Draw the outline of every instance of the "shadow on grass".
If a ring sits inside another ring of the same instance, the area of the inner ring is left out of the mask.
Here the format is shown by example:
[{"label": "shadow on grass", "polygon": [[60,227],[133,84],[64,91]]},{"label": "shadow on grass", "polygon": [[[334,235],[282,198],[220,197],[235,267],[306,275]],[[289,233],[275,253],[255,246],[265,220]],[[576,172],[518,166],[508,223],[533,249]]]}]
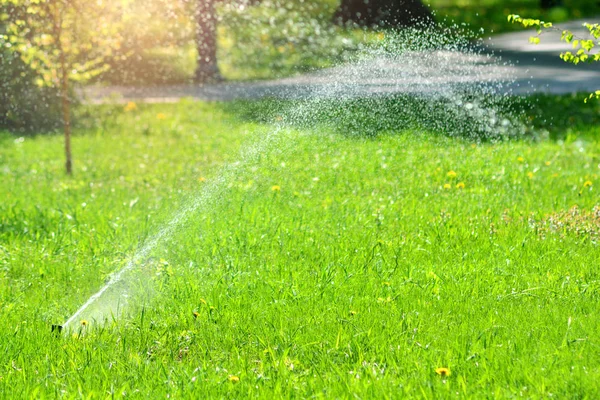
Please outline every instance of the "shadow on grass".
[{"label": "shadow on grass", "polygon": [[471,98],[467,95],[449,99],[428,98],[424,96],[396,95],[394,96],[348,99],[289,100],[239,101],[221,104],[225,111],[244,121],[272,124],[284,124],[296,129],[324,129],[353,138],[374,138],[379,135],[410,130],[424,130],[447,136],[480,142],[513,139],[533,140],[543,138],[560,140],[569,135],[600,137],[600,101],[584,103],[585,95],[519,97],[506,97],[485,99]]}]

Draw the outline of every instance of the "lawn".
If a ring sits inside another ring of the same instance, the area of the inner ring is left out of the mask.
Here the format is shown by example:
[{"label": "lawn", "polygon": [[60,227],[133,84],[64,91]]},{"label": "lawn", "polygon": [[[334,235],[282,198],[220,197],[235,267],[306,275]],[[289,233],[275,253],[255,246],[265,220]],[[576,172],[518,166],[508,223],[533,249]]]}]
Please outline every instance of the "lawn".
[{"label": "lawn", "polygon": [[[600,394],[600,321],[597,317],[600,303],[600,215],[598,193],[600,182],[600,133],[597,105],[583,106],[580,98],[550,97],[533,103],[537,134],[509,140],[489,141],[391,126],[367,137],[340,131],[326,124],[286,125],[286,114],[259,119],[241,111],[256,108],[256,103],[227,104],[192,102],[129,106],[86,106],[80,113],[73,143],[75,174],[71,179],[63,174],[62,139],[57,135],[20,136],[0,132],[0,344],[0,396],[4,398],[81,397],[187,398],[298,397],[338,398],[455,397],[597,398]],[[68,333],[51,332],[52,324],[61,324],[133,257],[136,266],[116,292],[126,288],[129,299],[120,316],[110,315],[99,304],[94,310],[109,321],[77,320]],[[571,115],[564,120],[548,122],[550,115]]]}]

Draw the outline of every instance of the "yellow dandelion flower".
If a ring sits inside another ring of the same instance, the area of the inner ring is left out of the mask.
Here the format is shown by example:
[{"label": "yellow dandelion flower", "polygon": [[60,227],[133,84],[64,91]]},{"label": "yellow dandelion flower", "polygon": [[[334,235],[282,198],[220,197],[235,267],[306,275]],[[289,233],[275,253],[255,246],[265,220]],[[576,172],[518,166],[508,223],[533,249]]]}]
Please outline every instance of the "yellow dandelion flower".
[{"label": "yellow dandelion flower", "polygon": [[352,316],[353,316],[357,314],[359,312],[352,310],[351,309],[349,313],[351,317]]},{"label": "yellow dandelion flower", "polygon": [[465,183],[463,182],[459,182],[456,186],[457,189],[464,189],[465,187]]},{"label": "yellow dandelion flower", "polygon": [[200,301],[202,304],[207,305],[207,303],[205,299],[201,298]]},{"label": "yellow dandelion flower", "polygon": [[591,187],[593,185],[592,181],[588,180],[584,182],[583,186],[587,188],[587,187]]},{"label": "yellow dandelion flower", "polygon": [[275,185],[271,187],[271,191],[276,192],[277,192],[281,191],[281,187],[279,185]]},{"label": "yellow dandelion flower", "polygon": [[193,314],[194,318],[198,318],[200,314],[198,311],[193,311]]},{"label": "yellow dandelion flower", "polygon": [[81,320],[81,322],[80,322],[83,327],[87,326],[88,325],[88,321],[86,320]]},{"label": "yellow dandelion flower", "polygon": [[135,102],[130,101],[130,102],[127,103],[124,108],[124,111],[127,112],[133,111],[137,109],[137,106]]},{"label": "yellow dandelion flower", "polygon": [[454,171],[452,170],[447,173],[447,177],[453,179],[457,177],[457,173]]},{"label": "yellow dandelion flower", "polygon": [[522,163],[526,160],[521,156],[519,156],[518,158],[517,156],[517,161],[520,163]]},{"label": "yellow dandelion flower", "polygon": [[391,285],[390,282],[383,282],[384,287],[385,286],[389,286],[388,287]]},{"label": "yellow dandelion flower", "polygon": [[233,375],[229,375],[228,380],[231,382],[239,382],[240,380],[241,379],[237,376]]},{"label": "yellow dandelion flower", "polygon": [[445,189],[451,189],[452,186],[450,185],[452,184],[446,183],[443,185],[444,190]]},{"label": "yellow dandelion flower", "polygon": [[546,161],[545,164],[546,166],[550,166],[551,165],[551,161]]},{"label": "yellow dandelion flower", "polygon": [[206,180],[206,178],[205,177],[201,177],[197,179],[200,181],[198,182],[205,182]]},{"label": "yellow dandelion flower", "polygon": [[159,120],[163,120],[167,118],[166,114],[162,113],[158,113],[156,116],[157,119]]},{"label": "yellow dandelion flower", "polygon": [[527,175],[529,179],[533,179],[534,177],[534,173],[532,172],[528,172]]},{"label": "yellow dandelion flower", "polygon": [[451,372],[449,368],[442,367],[440,368],[436,368],[435,370],[436,374],[437,374],[443,377],[446,377],[451,375]]},{"label": "yellow dandelion flower", "polygon": [[377,38],[380,42],[381,41],[385,39],[385,33],[381,32],[379,34],[378,32]]}]

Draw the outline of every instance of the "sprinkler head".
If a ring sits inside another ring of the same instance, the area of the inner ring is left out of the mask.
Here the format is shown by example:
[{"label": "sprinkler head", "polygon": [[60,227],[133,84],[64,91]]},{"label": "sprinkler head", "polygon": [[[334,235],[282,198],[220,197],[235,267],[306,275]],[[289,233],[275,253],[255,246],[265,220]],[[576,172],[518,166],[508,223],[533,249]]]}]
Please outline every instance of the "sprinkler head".
[{"label": "sprinkler head", "polygon": [[54,332],[61,333],[63,329],[63,327],[62,325],[54,324],[51,327],[51,332]]}]

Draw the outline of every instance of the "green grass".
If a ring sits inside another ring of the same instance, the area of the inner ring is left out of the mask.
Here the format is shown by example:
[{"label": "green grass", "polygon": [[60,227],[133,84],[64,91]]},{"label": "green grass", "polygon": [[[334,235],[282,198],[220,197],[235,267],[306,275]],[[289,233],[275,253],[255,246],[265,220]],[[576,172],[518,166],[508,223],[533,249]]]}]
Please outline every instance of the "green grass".
[{"label": "green grass", "polygon": [[[599,220],[589,212],[598,204],[600,149],[597,115],[574,112],[569,127],[539,122],[551,131],[551,139],[534,138],[488,143],[411,130],[387,129],[370,138],[339,134],[327,127],[281,129],[257,154],[234,164],[250,143],[265,142],[278,123],[238,114],[231,105],[185,102],[169,105],[138,105],[138,110],[123,112],[120,106],[88,107],[80,118],[74,141],[75,175],[64,177],[61,136],[0,136],[0,327],[0,395],[5,398],[52,397],[205,397],[434,398],[457,397],[597,398],[600,391],[599,353]],[[50,332],[51,324],[62,323],[183,206],[209,189],[217,194],[207,206],[189,214],[170,240],[161,242],[142,262],[145,292],[134,292],[141,302],[118,320],[103,326],[91,322],[82,335],[56,336]],[[541,98],[537,109],[546,116],[582,99]],[[563,229],[552,229],[547,216],[563,222]],[[452,370],[447,379],[435,374],[440,366]],[[225,165],[234,165],[221,184],[218,179]],[[559,214],[575,205],[580,214]]]}]

